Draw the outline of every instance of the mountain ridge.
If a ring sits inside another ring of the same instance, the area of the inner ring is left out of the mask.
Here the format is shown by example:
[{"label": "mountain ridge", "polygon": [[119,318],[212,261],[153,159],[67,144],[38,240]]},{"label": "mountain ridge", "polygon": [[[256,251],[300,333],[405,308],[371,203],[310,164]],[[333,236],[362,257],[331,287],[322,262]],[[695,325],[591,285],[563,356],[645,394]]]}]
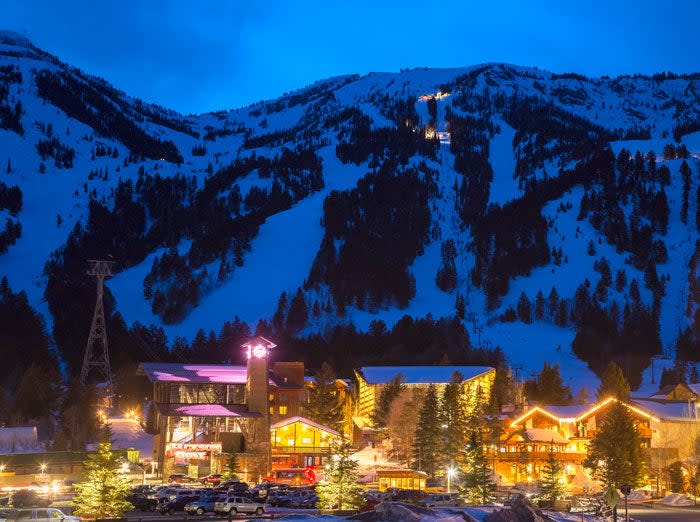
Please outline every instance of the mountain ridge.
[{"label": "mountain ridge", "polygon": [[[237,109],[188,116],[136,99],[38,49],[21,35],[0,32],[0,65],[9,69],[0,80],[7,93],[0,101],[10,119],[0,134],[0,159],[8,158],[4,184],[22,189],[24,207],[18,212],[0,209],[0,217],[22,225],[22,233],[0,258],[13,288],[26,291],[32,304],[47,320],[59,347],[75,343],[81,327],[87,331],[94,298],[79,259],[111,254],[122,260],[119,272],[109,282],[111,311],[119,311],[128,324],[145,321],[163,327],[171,341],[180,336],[192,341],[199,329],[216,330],[237,316],[252,324],[261,319],[273,320],[283,291],[289,294],[281,312],[285,323],[300,288],[307,318],[292,329],[303,336],[329,332],[335,325],[353,323],[367,331],[373,320],[395,325],[403,315],[451,317],[460,298],[467,301],[463,322],[476,346],[500,346],[513,363],[532,371],[549,357],[570,368],[579,382],[592,380],[591,373],[570,349],[582,327],[572,318],[559,327],[552,318],[520,321],[520,296],[525,295],[535,309],[536,293],[557,287],[573,313],[576,290],[588,278],[592,294],[601,259],[639,282],[640,303],[658,314],[660,348],[671,357],[678,332],[692,325],[693,298],[686,274],[697,232],[688,216],[698,211],[694,199],[685,205],[685,223],[677,213],[697,188],[700,117],[699,75],[626,76],[594,79],[496,63],[453,69],[416,69],[328,78],[270,100]],[[639,229],[649,228],[642,237],[663,242],[668,260],[654,263],[654,271],[674,276],[665,284],[679,304],[663,293],[630,241],[612,233],[607,214],[599,219],[580,210],[581,202],[609,184],[630,191],[613,215]],[[620,160],[613,166],[615,181],[604,176],[607,148],[617,157],[629,146],[636,183],[621,185]],[[663,193],[671,208],[666,228],[641,202]],[[530,260],[519,267],[479,246],[496,242]],[[595,304],[608,311],[615,301],[620,309],[633,302],[627,284],[622,292],[609,292]],[[669,165],[669,183],[659,179],[648,155],[639,168],[634,151],[653,152],[655,166]],[[522,229],[500,230],[494,220],[527,216]],[[686,191],[680,170],[684,160],[694,173]],[[70,313],[61,309],[67,296],[82,302]],[[375,253],[367,256],[343,251],[359,244]],[[350,280],[353,259],[362,259],[364,268]],[[375,254],[391,260],[391,270],[383,272]],[[518,344],[536,354],[532,361],[518,354]],[[33,50],[34,55],[22,55],[3,46]],[[392,237],[396,249],[372,237]],[[592,242],[597,253],[590,255],[580,246]],[[395,198],[396,190],[418,199]],[[283,256],[285,271],[279,271],[278,256]],[[398,219],[410,207],[410,220]]]}]

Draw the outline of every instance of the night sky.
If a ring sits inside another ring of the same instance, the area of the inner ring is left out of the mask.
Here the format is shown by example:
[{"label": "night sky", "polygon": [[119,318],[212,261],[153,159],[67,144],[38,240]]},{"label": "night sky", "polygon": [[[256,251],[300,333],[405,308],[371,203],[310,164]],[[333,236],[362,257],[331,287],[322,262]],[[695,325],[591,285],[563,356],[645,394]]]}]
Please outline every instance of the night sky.
[{"label": "night sky", "polygon": [[365,0],[336,1],[180,0],[29,0],[6,3],[2,8],[2,28],[23,33],[40,47],[87,72],[103,77],[126,93],[187,113],[233,108],[276,96],[329,76],[374,71],[397,71],[404,67],[454,67],[494,61],[533,66],[557,72],[577,72],[592,76],[665,71],[700,72],[700,1],[599,0],[572,2],[537,0],[505,2],[447,1],[430,2]]}]

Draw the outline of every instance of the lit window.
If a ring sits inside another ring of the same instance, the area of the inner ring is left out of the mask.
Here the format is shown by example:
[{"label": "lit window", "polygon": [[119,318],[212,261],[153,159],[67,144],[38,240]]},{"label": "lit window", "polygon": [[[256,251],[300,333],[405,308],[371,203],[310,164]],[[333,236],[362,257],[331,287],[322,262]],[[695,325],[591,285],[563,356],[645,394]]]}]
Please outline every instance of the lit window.
[{"label": "lit window", "polygon": [[307,437],[303,437],[301,440],[303,444],[311,444],[311,438]]},{"label": "lit window", "polygon": [[282,415],[286,415],[287,413],[287,406],[285,405],[283,406],[279,406],[279,414]]},{"label": "lit window", "polygon": [[281,437],[275,437],[275,442],[277,443],[281,443]]},{"label": "lit window", "polygon": [[272,414],[274,413],[274,409],[271,405],[269,408],[269,413]]},{"label": "lit window", "polygon": [[289,438],[287,439],[287,443],[289,446],[293,446],[295,443],[295,439],[293,438]]}]

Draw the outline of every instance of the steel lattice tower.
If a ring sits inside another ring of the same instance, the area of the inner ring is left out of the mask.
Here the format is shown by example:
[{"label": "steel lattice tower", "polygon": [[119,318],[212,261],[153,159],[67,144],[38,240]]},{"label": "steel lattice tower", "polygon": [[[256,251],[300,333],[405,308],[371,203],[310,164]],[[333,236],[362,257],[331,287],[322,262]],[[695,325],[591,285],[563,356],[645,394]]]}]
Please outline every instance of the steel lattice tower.
[{"label": "steel lattice tower", "polygon": [[96,368],[103,382],[107,382],[110,392],[112,388],[112,381],[108,350],[108,344],[104,311],[103,297],[104,279],[112,275],[111,268],[114,262],[103,260],[87,260],[90,264],[87,274],[96,277],[97,287],[97,294],[96,303],[80,376],[80,383],[85,385],[92,368]]}]

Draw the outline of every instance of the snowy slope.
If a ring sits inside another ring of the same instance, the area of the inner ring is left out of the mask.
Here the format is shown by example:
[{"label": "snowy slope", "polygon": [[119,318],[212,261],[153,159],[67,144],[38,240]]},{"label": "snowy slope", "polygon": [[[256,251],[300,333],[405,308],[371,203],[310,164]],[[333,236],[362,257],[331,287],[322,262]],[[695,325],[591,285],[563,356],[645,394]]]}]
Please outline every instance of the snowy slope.
[{"label": "snowy slope", "polygon": [[[124,163],[130,152],[118,139],[103,136],[40,97],[34,79],[41,70],[57,71],[85,81],[95,81],[43,52],[19,35],[0,32],[0,66],[14,65],[22,74],[22,82],[8,84],[8,103],[21,101],[23,134],[0,128],[0,182],[22,187],[24,205],[18,216],[23,228],[21,237],[0,259],[0,273],[8,275],[12,288],[26,290],[31,304],[43,314],[50,327],[52,319],[43,296],[47,278],[43,268],[50,255],[62,247],[76,223],[85,225],[90,194],[108,206],[115,205],[111,192],[120,178],[137,180],[139,168],[149,176],[194,176],[198,187],[203,187],[209,165],[214,172],[238,158],[279,156],[283,147],[293,148],[309,136],[323,165],[324,188],[263,222],[242,267],[206,291],[195,308],[178,324],[163,324],[144,297],[143,281],[155,258],[167,249],[154,249],[136,266],[118,265],[119,271],[107,284],[126,322],[162,325],[171,341],[180,336],[191,340],[199,329],[218,331],[223,323],[237,316],[251,325],[273,314],[281,291],[291,292],[303,286],[325,231],[321,223],[324,199],[332,190],[350,190],[372,167],[341,163],[336,156],[337,132],[325,126],[324,120],[354,107],[371,118],[371,129],[395,126],[385,100],[413,99],[420,126],[428,123],[428,108],[421,96],[436,94],[447,85],[452,92],[438,100],[438,130],[448,132],[446,113],[469,114],[463,103],[476,95],[541,97],[557,108],[611,131],[647,131],[651,139],[613,140],[611,150],[654,151],[661,162],[664,145],[672,141],[673,125],[700,118],[700,81],[691,77],[659,81],[649,78],[588,79],[506,64],[486,64],[456,69],[420,69],[327,79],[274,100],[239,109],[186,117],[136,100],[123,93],[110,93],[115,103],[124,105],[138,128],[164,141],[172,141],[184,158],[181,164],[144,158]],[[502,347],[512,365],[527,376],[540,369],[544,360],[557,362],[565,369],[564,378],[575,388],[594,381],[590,370],[570,352],[574,331],[543,323],[502,323],[496,319],[524,293],[531,299],[555,286],[560,296],[571,299],[577,286],[587,277],[594,286],[599,276],[593,269],[594,261],[604,255],[614,272],[624,267],[629,279],[643,280],[643,274],[624,262],[627,255],[617,253],[588,222],[575,219],[584,189],[578,186],[546,205],[542,214],[553,223],[548,232],[549,247],[561,248],[567,260],[558,267],[552,263],[511,281],[509,291],[495,310],[487,310],[483,292],[469,284],[468,274],[475,261],[469,247],[472,238],[455,211],[454,181],[459,178],[449,144],[442,144],[436,161],[427,160],[429,167],[438,170],[440,196],[430,203],[437,234],[409,267],[416,280],[416,296],[404,310],[393,306],[374,313],[350,307],[342,319],[329,312],[310,322],[305,333],[322,332],[337,322],[352,322],[362,330],[377,318],[391,325],[403,316],[452,316],[457,292],[466,297],[469,317],[465,322],[474,345]],[[679,160],[669,160],[673,183],[667,189],[671,214],[666,243],[670,259],[656,270],[671,275],[661,309],[661,336],[666,352],[671,353],[676,334],[689,323],[684,314],[688,295],[687,268],[698,235],[692,218],[685,226],[679,216],[682,183]],[[493,173],[488,203],[502,205],[524,195],[520,180],[515,178],[517,130],[505,122],[502,109],[492,108],[477,115],[488,119],[498,130],[491,138],[488,157]],[[435,274],[440,262],[440,242],[452,238],[458,248],[458,289],[444,293],[435,286]],[[57,168],[50,157],[45,163],[46,173],[39,173],[38,140],[47,138],[46,123],[61,143],[76,150],[73,168]],[[681,137],[693,157],[688,161],[693,171],[689,215],[694,216],[700,165],[700,130]],[[243,197],[256,187],[269,188],[272,182],[253,171],[237,181]],[[573,166],[571,159],[555,157],[534,175],[539,178]],[[97,145],[118,150],[118,156],[92,156]],[[596,257],[588,256],[585,249],[590,239],[597,245]],[[323,290],[307,292],[309,300],[328,297]],[[191,155],[193,146],[206,146],[202,156]],[[184,255],[190,240],[184,236],[178,248]],[[89,171],[109,172],[106,180],[101,174],[90,180]],[[642,287],[643,302],[650,303],[650,292]],[[210,273],[218,271],[218,260],[207,267]],[[8,159],[12,163],[9,174],[3,169]],[[257,137],[264,145],[248,146]],[[188,131],[175,130],[177,121]],[[414,165],[426,158],[412,158]],[[203,139],[209,132],[215,139]]]}]

